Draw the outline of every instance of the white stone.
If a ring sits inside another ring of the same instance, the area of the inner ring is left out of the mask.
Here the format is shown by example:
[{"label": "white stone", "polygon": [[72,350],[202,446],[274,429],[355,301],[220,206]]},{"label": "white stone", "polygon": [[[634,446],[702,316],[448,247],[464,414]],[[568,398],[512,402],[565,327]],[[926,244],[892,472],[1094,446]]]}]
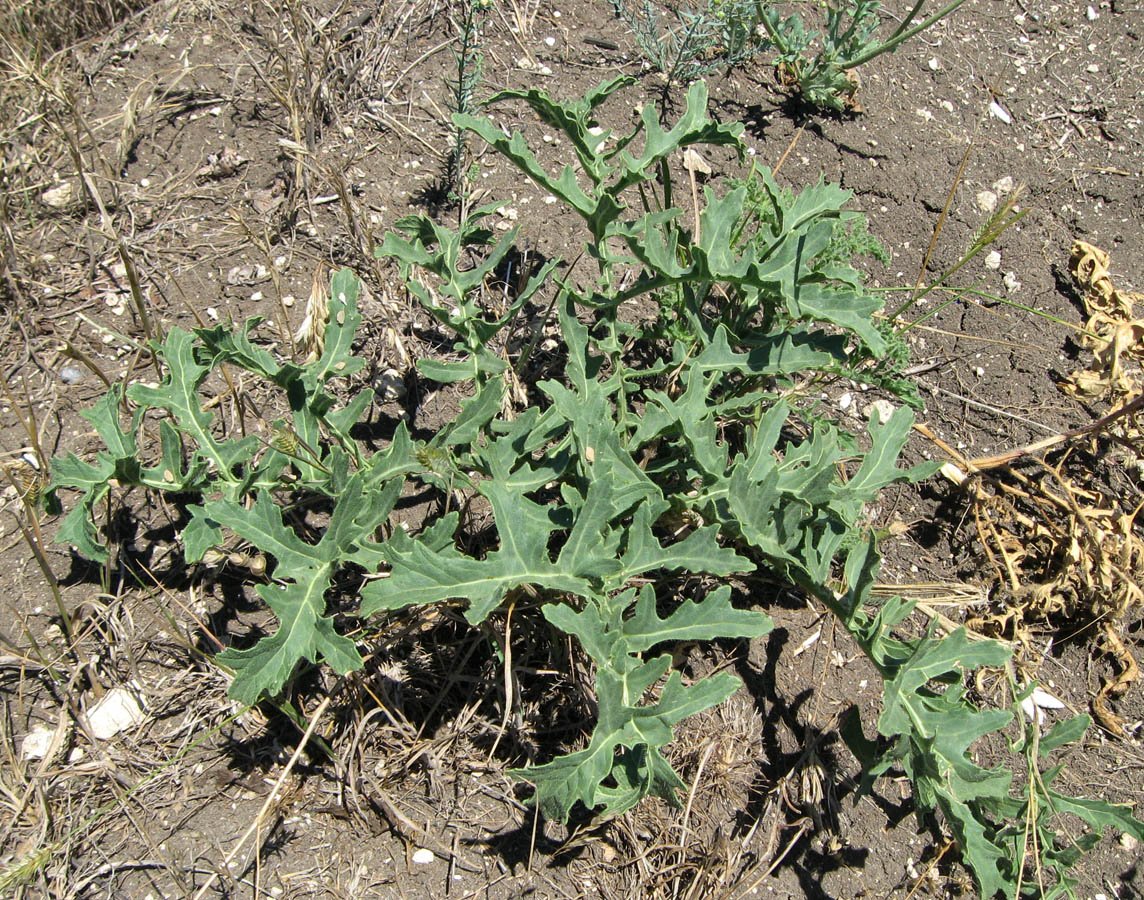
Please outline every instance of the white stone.
[{"label": "white stone", "polygon": [[26,734],[21,744],[21,757],[26,760],[39,760],[44,758],[50,750],[55,730],[45,725],[37,725]]},{"label": "white stone", "polygon": [[892,416],[896,410],[896,406],[887,399],[880,399],[873,402],[866,407],[864,411],[864,415],[869,421],[884,425]]},{"label": "white stone", "polygon": [[136,727],[144,720],[144,714],[140,704],[134,693],[124,687],[117,687],[110,690],[87,711],[87,719],[93,736],[100,740],[107,740],[125,730]]},{"label": "white stone", "polygon": [[983,212],[988,214],[992,213],[996,209],[998,201],[998,196],[993,191],[987,190],[982,190],[977,193],[976,198],[976,202],[979,209]]},{"label": "white stone", "polygon": [[435,854],[431,850],[424,848],[420,848],[413,853],[412,860],[415,864],[429,864],[435,861]]},{"label": "white stone", "polygon": [[984,262],[985,267],[992,270],[999,270],[1001,263],[1001,253],[995,250],[987,255]]},{"label": "white stone", "polygon": [[1013,190],[1014,186],[1014,179],[1010,176],[1003,176],[996,181],[992,186],[993,189],[999,196],[1007,194]]},{"label": "white stone", "polygon": [[995,99],[989,103],[989,111],[992,116],[1007,125],[1012,124],[1012,117]]},{"label": "white stone", "polygon": [[392,368],[388,368],[378,375],[374,383],[374,389],[379,398],[385,401],[398,401],[405,398],[407,391],[403,378],[397,370]]},{"label": "white stone", "polygon": [[544,43],[549,47],[553,47],[556,42],[556,37],[549,36],[544,39]]},{"label": "white stone", "polygon": [[1015,272],[1009,272],[1004,275],[1002,280],[1005,287],[1009,293],[1013,293],[1019,290],[1022,286]]},{"label": "white stone", "polygon": [[40,197],[41,201],[46,205],[56,209],[61,209],[67,206],[71,203],[73,195],[73,188],[71,182],[64,182],[43,192]]},{"label": "white stone", "polygon": [[853,398],[850,392],[845,392],[838,399],[838,405],[841,410],[845,410],[849,409],[853,402]]}]

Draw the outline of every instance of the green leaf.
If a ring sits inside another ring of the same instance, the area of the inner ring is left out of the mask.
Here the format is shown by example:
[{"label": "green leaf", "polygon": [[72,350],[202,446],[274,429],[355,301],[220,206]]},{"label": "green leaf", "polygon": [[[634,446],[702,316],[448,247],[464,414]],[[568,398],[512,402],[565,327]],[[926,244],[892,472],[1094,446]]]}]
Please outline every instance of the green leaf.
[{"label": "green leaf", "polygon": [[908,470],[896,468],[896,463],[907,440],[914,421],[913,412],[904,406],[896,409],[887,422],[881,425],[873,418],[868,427],[872,443],[870,450],[864,455],[859,469],[838,492],[838,499],[840,503],[853,505],[854,511],[863,504],[874,500],[881,489],[891,484],[902,481],[915,482],[928,478],[940,468],[940,462],[928,462]]},{"label": "green leaf", "polygon": [[718,543],[719,526],[713,525],[699,528],[680,541],[664,546],[656,539],[652,531],[653,507],[648,502],[637,507],[627,534],[627,544],[622,560],[621,577],[626,580],[661,570],[679,570],[723,576],[750,571],[754,568],[750,561],[736,553],[733,549],[720,547]]},{"label": "green leaf", "polygon": [[965,628],[959,628],[942,640],[926,639],[920,643],[912,658],[905,662],[885,685],[884,708],[878,723],[879,731],[886,736],[913,732],[924,738],[935,738],[939,729],[943,740],[950,740],[947,730],[934,721],[931,730],[924,727],[928,718],[932,723],[932,717],[919,712],[919,692],[931,681],[953,673],[957,674],[983,666],[998,666],[1008,660],[1012,653],[1002,645],[993,641],[970,641]]},{"label": "green leaf", "polygon": [[112,460],[134,459],[138,453],[135,435],[143,413],[138,409],[132,419],[130,431],[124,431],[120,425],[119,414],[119,391],[110,389],[91,409],[81,411],[81,415],[94,426],[107,448],[107,452]]},{"label": "green leaf", "polygon": [[[684,718],[728,699],[740,682],[726,672],[683,687],[678,671],[671,673],[656,703],[643,706],[635,705],[645,690],[665,673],[670,664],[670,656],[661,656],[622,674],[603,668],[597,673],[599,720],[587,749],[563,756],[545,764],[509,773],[532,782],[536,788],[535,801],[547,818],[565,822],[573,805],[580,801],[589,811],[602,807],[599,814],[608,816],[623,813],[643,797],[653,793],[677,805],[682,782],[658,750],[673,738],[672,727]],[[619,748],[640,749],[647,759],[646,765],[631,766],[631,756],[616,756]],[[618,786],[603,785],[615,769]]]},{"label": "green leaf", "polygon": [[477,394],[461,402],[461,410],[457,417],[432,440],[433,446],[446,447],[472,444],[483,430],[500,410],[503,402],[504,388],[503,379],[498,376],[491,379],[481,386]]},{"label": "green leaf", "polygon": [[641,591],[632,615],[623,621],[619,646],[625,653],[636,654],[648,650],[665,641],[712,640],[719,638],[756,638],[767,634],[773,627],[773,622],[763,613],[735,609],[730,603],[731,587],[723,585],[700,601],[686,600],[663,620],[657,615],[654,591],[647,589]]},{"label": "green leaf", "polygon": [[874,296],[860,294],[852,290],[815,282],[802,282],[797,286],[793,295],[788,297],[788,308],[792,316],[799,319],[812,319],[828,322],[850,330],[859,336],[875,356],[881,356],[886,350],[885,340],[874,325],[873,314],[882,308],[882,301]]},{"label": "green leaf", "polygon": [[723,124],[712,122],[707,116],[707,86],[703,80],[693,82],[688,91],[685,111],[672,129],[666,133],[659,124],[659,112],[651,102],[644,106],[640,116],[646,137],[642,154],[637,158],[632,158],[625,152],[621,154],[623,173],[610,190],[617,195],[624,189],[646,179],[650,169],[660,161],[681,148],[695,144],[732,146],[742,154],[743,148],[741,136],[745,127],[740,123]]},{"label": "green leaf", "polygon": [[1066,796],[1052,789],[1048,792],[1054,811],[1076,815],[1097,831],[1098,840],[1104,827],[1111,826],[1123,833],[1128,834],[1140,841],[1144,841],[1144,824],[1132,815],[1130,808],[1124,805],[1112,804],[1097,798],[1082,798]]},{"label": "green leaf", "polygon": [[426,359],[419,359],[416,364],[417,368],[425,377],[442,384],[449,384],[472,379],[476,377],[478,371],[473,359],[452,362],[448,362]]},{"label": "green leaf", "polygon": [[592,129],[596,123],[590,114],[613,93],[622,88],[637,83],[633,77],[620,75],[604,82],[589,90],[583,99],[564,104],[552,100],[545,91],[534,89],[523,91],[502,91],[489,98],[489,105],[508,99],[524,100],[545,123],[561,131],[569,140],[583,168],[598,185],[610,175],[612,170],[599,152],[611,133],[607,132],[593,133]]},{"label": "green leaf", "polygon": [[478,487],[492,506],[501,543],[500,548],[481,559],[468,558],[453,550],[432,550],[420,541],[402,538],[388,542],[382,549],[392,565],[389,578],[369,583],[363,590],[362,614],[371,615],[381,610],[460,599],[469,600],[466,618],[473,624],[479,624],[500,602],[509,590],[524,585],[534,585],[586,596],[592,591],[588,580],[552,563],[547,552],[548,539],[557,526],[548,509],[495,482],[484,482]]},{"label": "green leaf", "polygon": [[211,368],[195,360],[192,334],[174,327],[158,349],[168,368],[161,384],[154,388],[138,384],[128,387],[128,397],[142,407],[166,409],[172,414],[176,428],[191,438],[197,453],[214,463],[218,475],[226,481],[237,482],[236,467],[251,460],[258,445],[257,437],[251,436],[240,440],[218,441],[211,432],[213,416],[204,410],[202,399],[196,393]]},{"label": "green leaf", "polygon": [[918,803],[923,808],[939,807],[953,830],[965,860],[978,879],[983,896],[991,897],[1007,885],[1005,870],[1006,853],[993,836],[995,829],[981,801],[995,803],[1006,799],[1012,775],[1000,769],[986,770],[969,758],[969,749],[976,740],[1006,725],[1012,714],[998,710],[977,711],[966,703],[961,685],[951,685],[939,694],[928,688],[929,682],[985,665],[1000,666],[1011,656],[1009,650],[993,641],[970,642],[963,627],[940,641],[928,636],[917,643],[912,656],[903,661],[884,687],[884,710],[878,722],[878,731],[886,737],[903,736],[895,755],[902,763],[915,786]]},{"label": "green leaf", "polygon": [[240,331],[236,332],[222,325],[194,330],[195,334],[213,358],[213,363],[227,362],[264,377],[281,387],[285,387],[301,376],[302,369],[291,363],[281,363],[269,352],[253,344],[249,336],[251,331],[265,320],[260,317],[252,317],[247,319]]},{"label": "green leaf", "polygon": [[231,500],[217,500],[206,503],[204,507],[206,516],[277,559],[282,576],[294,578],[302,571],[328,565],[335,557],[320,545],[310,545],[302,541],[295,532],[283,523],[281,509],[266,492],[260,492],[250,510]]},{"label": "green leaf", "polygon": [[94,562],[102,564],[108,561],[109,555],[106,545],[101,541],[99,532],[93,520],[94,506],[100,502],[110,488],[106,485],[97,488],[84,497],[83,502],[69,513],[61,524],[54,539],[55,543],[70,545],[83,557]]},{"label": "green leaf", "polygon": [[279,629],[245,651],[227,650],[218,658],[237,672],[231,695],[250,704],[263,694],[277,695],[303,658],[315,663],[325,660],[343,674],[362,665],[352,641],[337,634],[330,619],[325,616],[325,596],[334,570],[342,561],[353,558],[392,509],[400,491],[400,482],[394,482],[385,489],[366,492],[367,476],[360,472],[351,477],[340,497],[325,533],[317,544],[308,544],[283,522],[282,511],[266,492],[259,492],[250,509],[227,499],[208,502],[194,520],[204,521],[192,535],[189,551],[199,551],[208,531],[222,525],[276,559],[275,580],[289,579],[291,583],[260,586],[259,593],[279,618]]},{"label": "green leaf", "polygon": [[187,526],[179,536],[184,546],[184,558],[187,563],[199,563],[207,550],[220,544],[223,538],[220,524],[209,518],[203,506],[193,505],[187,508],[192,516]]},{"label": "green leaf", "polygon": [[1039,738],[1038,747],[1042,752],[1047,753],[1065,745],[1073,743],[1082,739],[1092,721],[1090,715],[1080,714],[1058,723],[1048,732]]},{"label": "green leaf", "polygon": [[253,704],[263,696],[277,696],[302,658],[315,663],[325,660],[341,675],[362,667],[362,660],[351,640],[337,634],[330,619],[319,614],[325,607],[324,595],[330,583],[330,565],[306,571],[304,580],[287,585],[261,585],[257,592],[277,616],[281,625],[275,634],[260,639],[253,647],[243,650],[228,649],[217,655],[217,660],[235,670],[235,679],[229,690],[230,696],[243,703]]},{"label": "green leaf", "polygon": [[360,370],[366,364],[363,359],[353,357],[351,353],[352,344],[362,320],[357,303],[361,285],[360,281],[349,268],[343,268],[332,274],[329,301],[329,316],[325,331],[324,348],[320,359],[305,369],[305,378],[309,384],[311,396],[316,386],[335,376],[347,376]]}]

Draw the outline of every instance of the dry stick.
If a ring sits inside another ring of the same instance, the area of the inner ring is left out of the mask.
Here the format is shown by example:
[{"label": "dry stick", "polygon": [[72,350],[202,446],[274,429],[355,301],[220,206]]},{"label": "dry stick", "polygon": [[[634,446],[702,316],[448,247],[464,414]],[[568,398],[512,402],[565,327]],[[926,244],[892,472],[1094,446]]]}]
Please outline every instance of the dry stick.
[{"label": "dry stick", "polygon": [[[89,198],[100,214],[101,226],[105,237],[115,244],[118,254],[124,266],[134,306],[144,332],[148,340],[162,340],[162,332],[158,326],[153,326],[142,295],[138,274],[133,260],[122,236],[116,228],[92,175],[87,169],[75,138],[69,135],[66,142],[74,165]],[[73,115],[78,129],[80,123],[78,111],[73,107]],[[152,353],[152,360],[158,372],[158,362]]]},{"label": "dry stick", "polygon": [[983,457],[968,461],[975,469],[986,469],[1006,464],[1022,456],[1031,454],[1081,436],[1101,430],[1118,419],[1136,412],[1144,407],[1144,392],[1118,409],[1091,423],[1053,435],[1023,447],[990,457]]},{"label": "dry stick", "polygon": [[942,231],[957,188],[962,179],[963,173],[974,145],[972,139],[967,145],[947,197],[946,202],[936,224],[929,244],[923,258],[911,297],[911,303],[921,288],[930,259]]},{"label": "dry stick", "polygon": [[[796,832],[787,844],[764,871],[738,896],[737,900],[742,900],[749,895],[768,877],[775,871],[809,827],[809,821],[804,818],[798,822]],[[722,896],[729,896],[728,893]]]},{"label": "dry stick", "polygon": [[964,403],[968,405],[984,409],[994,414],[1005,418],[1009,418],[1048,433],[1055,434],[1054,429],[1043,424],[1007,411],[998,407],[976,400],[940,387],[922,379],[918,379],[918,383],[924,388],[932,392],[941,393]]},{"label": "dry stick", "polygon": [[[717,740],[712,740],[708,745],[700,761],[689,793],[680,828],[679,847],[679,860],[678,865],[682,868],[686,861],[689,821],[694,799],[696,794],[706,765],[717,744]],[[672,900],[677,899],[681,874],[677,874],[673,881],[672,892]]]},{"label": "dry stick", "polygon": [[[327,696],[321,702],[313,714],[309,725],[282,773],[277,780],[272,790],[253,821],[246,831],[223,860],[223,868],[229,868],[231,862],[253,833],[259,829],[267,813],[276,800],[285,780],[289,776],[312,735],[320,719],[331,701],[331,697]],[[193,900],[200,900],[218,877],[218,871],[214,871],[194,897]]]},{"label": "dry stick", "polygon": [[511,620],[516,604],[515,595],[506,609],[504,646],[503,650],[504,686],[505,697],[504,702],[504,710],[500,728],[486,759],[486,765],[490,764],[502,738],[506,731],[514,701],[512,657],[512,650],[511,646],[512,632]]},{"label": "dry stick", "polygon": [[944,856],[951,848],[955,846],[955,842],[949,841],[943,846],[941,850],[929,864],[925,870],[917,878],[914,885],[903,900],[910,900],[915,895],[930,873],[938,864]]},{"label": "dry stick", "polygon": [[789,155],[793,150],[799,138],[805,129],[805,123],[798,128],[790,142],[772,171],[772,177],[777,175],[779,171]]}]

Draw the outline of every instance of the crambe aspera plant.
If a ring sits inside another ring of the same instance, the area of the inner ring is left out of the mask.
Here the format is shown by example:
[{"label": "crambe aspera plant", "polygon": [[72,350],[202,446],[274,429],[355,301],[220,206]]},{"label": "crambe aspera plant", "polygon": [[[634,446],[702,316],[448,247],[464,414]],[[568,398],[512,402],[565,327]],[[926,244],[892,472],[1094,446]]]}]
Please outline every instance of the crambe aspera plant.
[{"label": "crambe aspera plant", "polygon": [[660,11],[652,0],[612,0],[618,17],[624,21],[647,58],[667,79],[665,91],[724,68],[742,65],[761,53],[771,53],[783,84],[797,88],[799,95],[813,106],[835,110],[860,109],[854,97],[857,89],[856,69],[898,46],[957,10],[965,0],[953,0],[930,16],[921,18],[927,0],[916,0],[893,31],[884,39],[878,39],[880,0],[830,0],[826,3],[823,33],[810,30],[798,12],[784,18],[778,4],[764,0],[706,0],[706,4],[677,8],[675,27],[662,27]]},{"label": "crambe aspera plant", "polygon": [[[616,816],[652,793],[679,804],[682,781],[664,754],[677,722],[727,698],[739,683],[726,672],[687,683],[672,667],[671,646],[680,641],[762,637],[773,625],[762,611],[744,607],[734,577],[762,570],[784,576],[830,609],[884,678],[884,706],[872,741],[853,717],[844,733],[870,778],[901,768],[913,783],[918,810],[942,815],[985,895],[1032,896],[1022,851],[1033,841],[1049,872],[1061,875],[1077,854],[1052,846],[1055,812],[1076,814],[1096,831],[1108,824],[1142,836],[1139,824],[1116,806],[1058,794],[1030,756],[1036,787],[1014,795],[1010,772],[982,767],[970,755],[975,742],[1010,723],[1008,711],[976,709],[961,686],[967,670],[1006,664],[1008,651],[993,641],[970,642],[964,631],[906,639],[894,632],[912,610],[899,599],[875,606],[870,593],[880,564],[875,540],[863,525],[863,509],[886,485],[923,478],[934,468],[897,466],[914,417],[907,405],[857,436],[822,415],[814,401],[828,380],[880,371],[887,389],[896,388],[893,335],[873,317],[881,305],[846,258],[861,218],[844,208],[850,194],[823,182],[796,193],[781,190],[767,170],[754,170],[745,182],[706,191],[696,222],[673,204],[673,165],[692,144],[739,148],[740,126],[710,121],[703,83],[692,85],[680,120],[666,130],[650,104],[628,135],[598,130],[593,111],[629,81],[621,77],[566,105],[539,91],[503,93],[494,100],[521,100],[568,139],[574,159],[557,173],[543,167],[520,133],[506,134],[490,120],[461,115],[454,122],[483,138],[582,221],[596,273],[579,287],[552,262],[531,277],[507,311],[494,315],[481,305],[481,285],[516,235],[492,244],[477,209],[455,233],[422,216],[403,219],[378,250],[396,261],[411,294],[454,336],[458,362],[421,362],[422,373],[467,392],[457,416],[427,441],[414,441],[402,423],[383,451],[370,453],[351,436],[369,401],[364,391],[342,405],[335,383],[361,367],[351,354],[358,282],[347,270],[334,274],[324,356],[306,365],[279,362],[255,343],[257,319],[237,329],[172,330],[155,350],[168,369],[161,385],[111,393],[88,414],[108,447],[94,460],[55,460],[51,497],[66,487],[82,493],[60,534],[96,560],[109,554],[95,516],[110,492],[136,487],[198,496],[182,539],[189,562],[236,536],[274,559],[270,582],[257,589],[281,624],[251,647],[219,655],[236,672],[231,694],[247,703],[282,691],[303,659],[348,672],[361,665],[360,649],[327,616],[326,596],[343,568],[379,574],[360,587],[360,617],[431,604],[459,603],[474,626],[527,595],[552,628],[574,637],[593,664],[597,716],[586,743],[514,774],[532,784],[542,813],[566,821],[575,807]],[[247,371],[280,390],[290,416],[245,439],[224,438],[203,401],[209,372],[223,365]],[[556,311],[564,369],[538,376],[508,338],[525,304]],[[467,502],[444,502],[412,533],[386,524],[408,478]],[[322,497],[331,510],[325,527],[307,541],[292,526],[292,507],[304,495]],[[496,540],[476,541],[465,512],[478,497],[490,513]],[[620,306],[638,297],[661,309],[657,321],[639,325],[620,318]],[[508,416],[505,400],[512,378],[525,383],[531,404]],[[1045,751],[1084,731],[1080,721],[1041,739]],[[159,448],[139,447],[158,420]]]}]

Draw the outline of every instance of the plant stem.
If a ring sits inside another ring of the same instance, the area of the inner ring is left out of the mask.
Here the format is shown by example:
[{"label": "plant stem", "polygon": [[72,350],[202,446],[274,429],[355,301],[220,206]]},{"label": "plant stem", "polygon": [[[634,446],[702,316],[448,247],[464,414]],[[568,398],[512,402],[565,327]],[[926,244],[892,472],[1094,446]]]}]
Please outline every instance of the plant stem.
[{"label": "plant stem", "polygon": [[903,32],[900,28],[890,39],[872,50],[866,52],[853,59],[840,64],[841,70],[845,71],[862,65],[887,52],[894,50],[898,45],[924,30],[955,11],[963,4],[966,0],[954,0],[935,14],[921,23]]}]

